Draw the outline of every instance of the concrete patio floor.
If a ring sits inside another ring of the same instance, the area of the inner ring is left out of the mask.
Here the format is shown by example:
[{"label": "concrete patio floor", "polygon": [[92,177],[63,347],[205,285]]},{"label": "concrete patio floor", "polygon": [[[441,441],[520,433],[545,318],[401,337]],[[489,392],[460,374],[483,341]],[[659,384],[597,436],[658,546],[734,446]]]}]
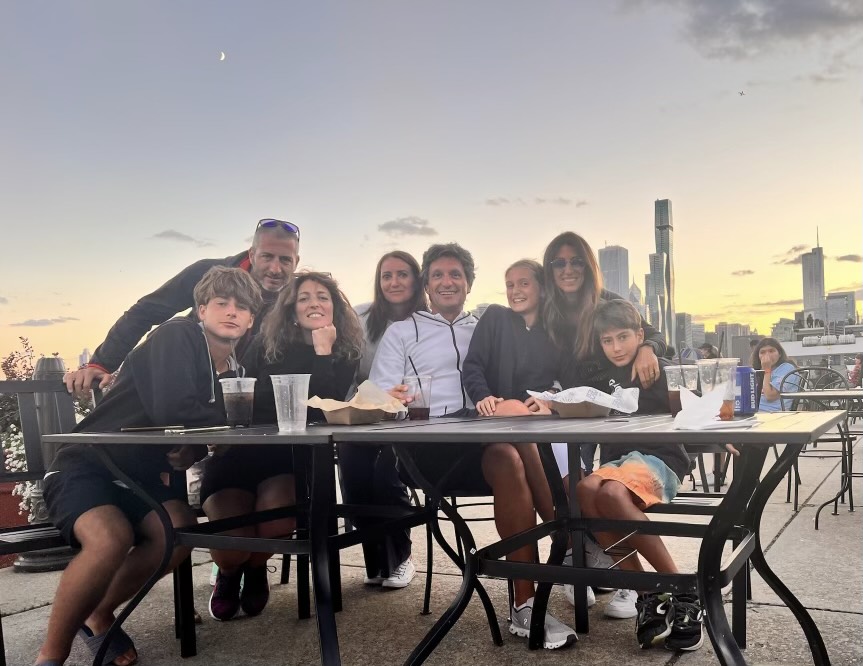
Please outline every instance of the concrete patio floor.
[{"label": "concrete patio floor", "polygon": [[[832,664],[839,666],[863,664],[863,508],[851,513],[842,504],[836,517],[823,510],[820,531],[813,530],[816,505],[832,496],[839,487],[838,459],[817,457],[801,459],[800,511],[795,515],[785,500],[785,487],[782,483],[766,507],[761,534],[769,563],[810,611],[825,638]],[[181,660],[173,632],[171,579],[161,581],[125,626],[139,648],[140,664],[157,666],[299,665],[320,663],[315,620],[297,620],[295,583],[273,586],[270,605],[262,616],[218,623],[207,615],[209,560],[206,552],[194,553],[195,603],[205,620],[197,629],[198,656]],[[457,571],[439,549],[435,555],[431,616],[420,616],[425,568],[425,533],[421,528],[413,531],[415,558],[420,574],[405,590],[391,591],[363,586],[362,555],[358,547],[342,552],[344,609],[337,617],[342,658],[344,665],[400,664],[455,595],[460,581]],[[707,639],[699,651],[680,655],[660,649],[639,650],[634,638],[634,620],[609,620],[601,613],[611,594],[600,595],[590,614],[591,630],[571,649],[529,652],[525,640],[511,636],[507,630],[507,593],[504,581],[490,580],[484,582],[494,603],[504,638],[504,647],[493,646],[481,604],[474,597],[464,615],[426,663],[440,665],[564,664],[706,665],[718,663]],[[59,573],[25,574],[0,569],[0,604],[9,666],[31,665],[46,626]],[[812,664],[804,636],[790,612],[756,575],[753,579],[753,599],[748,605],[748,662],[755,664]],[[684,572],[695,568],[698,541],[687,539],[668,539],[669,547]],[[572,610],[557,587],[553,592],[549,610],[563,621],[572,624]],[[495,540],[493,522],[472,523],[479,544]],[[82,647],[77,643],[67,664],[77,666],[91,663]],[[863,502],[860,480],[853,481],[858,501]]]}]

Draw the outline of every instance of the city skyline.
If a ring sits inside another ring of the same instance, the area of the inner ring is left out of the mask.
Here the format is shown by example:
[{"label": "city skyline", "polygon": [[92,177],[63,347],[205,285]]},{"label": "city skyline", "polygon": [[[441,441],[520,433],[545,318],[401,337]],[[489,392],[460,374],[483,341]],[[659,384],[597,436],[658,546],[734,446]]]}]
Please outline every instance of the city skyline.
[{"label": "city skyline", "polygon": [[290,3],[262,0],[254,5],[156,0],[146,3],[57,4],[48,16],[38,3],[11,3],[0,27],[5,104],[0,105],[0,208],[5,250],[0,283],[0,355],[19,348],[17,336],[28,336],[38,354],[58,353],[73,367],[83,348],[94,349],[128,306],[198,259],[233,255],[247,247],[258,218],[290,219],[302,228],[301,266],[332,272],[354,304],[370,300],[376,259],[396,246],[419,257],[430,243],[457,241],[474,254],[478,275],[466,305],[505,301],[503,272],[514,260],[539,257],[550,240],[565,229],[577,232],[598,252],[604,245],[626,246],[639,289],[655,245],[653,201],[667,198],[674,203],[674,310],[692,314],[695,323],[742,322],[766,333],[776,321],[803,309],[800,255],[817,244],[822,248],[825,292],[854,291],[859,305],[863,283],[859,79],[863,69],[862,12],[851,3],[817,0],[808,3],[688,1],[523,4],[506,0],[432,3]]}]

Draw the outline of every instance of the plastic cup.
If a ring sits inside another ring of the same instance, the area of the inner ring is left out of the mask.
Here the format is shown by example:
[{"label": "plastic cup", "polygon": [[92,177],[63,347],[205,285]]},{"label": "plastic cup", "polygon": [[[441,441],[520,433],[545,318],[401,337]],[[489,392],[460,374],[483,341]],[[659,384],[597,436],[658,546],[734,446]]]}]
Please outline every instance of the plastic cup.
[{"label": "plastic cup", "polygon": [[411,375],[403,378],[403,384],[407,386],[407,396],[413,399],[407,404],[409,420],[428,420],[430,415],[430,404],[432,377],[428,376]]},{"label": "plastic cup", "polygon": [[271,379],[273,387],[279,432],[290,432],[306,430],[307,414],[307,408],[310,374],[290,374],[288,375],[272,375]]},{"label": "plastic cup", "polygon": [[704,359],[697,362],[702,389],[702,393],[710,392],[720,385],[725,384],[725,392],[719,414],[721,420],[732,420],[734,412],[734,400],[736,391],[738,359],[734,358],[721,359]]},{"label": "plastic cup", "polygon": [[254,399],[254,389],[256,378],[227,378],[219,380],[222,388],[226,413],[227,424],[234,427],[249,427],[252,422]]},{"label": "plastic cup", "polygon": [[681,409],[680,387],[684,387],[695,392],[697,388],[699,371],[697,365],[670,365],[663,368],[666,378],[669,400],[669,404],[672,415],[676,415]]}]

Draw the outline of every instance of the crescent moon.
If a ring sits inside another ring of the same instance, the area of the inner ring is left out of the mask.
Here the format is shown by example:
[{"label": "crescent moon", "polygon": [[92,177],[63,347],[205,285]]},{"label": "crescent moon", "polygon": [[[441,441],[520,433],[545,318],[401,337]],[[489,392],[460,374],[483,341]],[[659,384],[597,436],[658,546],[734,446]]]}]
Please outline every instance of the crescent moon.
[{"label": "crescent moon", "polygon": [[226,60],[226,56],[224,52],[222,52],[224,51],[220,52],[220,56],[219,60],[222,61]]}]

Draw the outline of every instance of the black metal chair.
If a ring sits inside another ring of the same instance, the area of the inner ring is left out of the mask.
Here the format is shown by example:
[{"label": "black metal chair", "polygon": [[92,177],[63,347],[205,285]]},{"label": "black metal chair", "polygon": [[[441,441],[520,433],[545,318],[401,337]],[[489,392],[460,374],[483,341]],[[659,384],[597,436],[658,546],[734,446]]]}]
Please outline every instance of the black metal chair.
[{"label": "black metal chair", "polygon": [[[786,374],[780,383],[780,394],[798,391],[812,391],[849,388],[846,378],[833,369],[821,366],[800,367]],[[793,510],[797,513],[799,506],[799,487],[801,483],[799,468],[799,458],[815,456],[822,458],[841,457],[844,473],[848,454],[847,450],[848,446],[843,435],[826,435],[812,444],[812,452],[805,446],[789,471],[786,496],[786,503],[791,502],[791,493],[793,484]],[[830,409],[848,409],[848,400],[817,401],[801,399],[779,399],[783,411],[818,411]],[[839,443],[842,449],[818,449],[818,443]],[[842,504],[846,501],[842,493]]]}]

